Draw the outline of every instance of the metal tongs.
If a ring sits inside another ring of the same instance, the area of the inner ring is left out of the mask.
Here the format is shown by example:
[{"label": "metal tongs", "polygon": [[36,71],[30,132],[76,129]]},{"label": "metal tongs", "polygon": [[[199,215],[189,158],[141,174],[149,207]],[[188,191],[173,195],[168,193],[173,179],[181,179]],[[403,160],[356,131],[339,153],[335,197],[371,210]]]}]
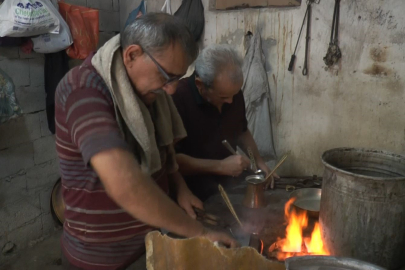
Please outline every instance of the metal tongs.
[{"label": "metal tongs", "polygon": [[203,223],[205,223],[214,226],[219,226],[224,227],[225,224],[224,223],[220,218],[212,214],[210,214],[203,210],[195,207],[193,207],[193,209],[195,212],[197,216],[197,220]]},{"label": "metal tongs", "polygon": [[[256,174],[261,172],[261,170],[258,170],[256,164],[256,163],[250,148],[248,148],[249,156],[248,158],[244,152],[243,154],[243,150],[240,154],[250,160],[252,167],[247,168],[252,172]],[[228,150],[232,155],[238,155],[237,151],[235,151],[227,140],[223,140],[222,143]]]}]

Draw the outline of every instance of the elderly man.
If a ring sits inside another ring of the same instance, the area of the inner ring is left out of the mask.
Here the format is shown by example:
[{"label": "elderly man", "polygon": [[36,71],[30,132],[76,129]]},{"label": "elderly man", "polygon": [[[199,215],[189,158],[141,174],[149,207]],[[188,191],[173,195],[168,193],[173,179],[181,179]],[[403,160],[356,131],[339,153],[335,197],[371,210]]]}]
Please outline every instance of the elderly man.
[{"label": "elderly man", "polygon": [[271,172],[259,154],[256,144],[247,126],[244,98],[241,89],[243,84],[242,61],[235,51],[226,45],[211,45],[204,49],[200,54],[195,64],[195,73],[190,77],[181,80],[178,85],[177,92],[173,95],[173,99],[182,119],[188,135],[186,139],[182,140],[176,145],[177,155],[177,161],[191,191],[201,199],[204,200],[217,191],[218,182],[226,186],[236,182],[232,178],[240,175],[251,164],[246,157],[239,155],[231,155],[221,142],[226,139],[235,150],[238,145],[247,153],[247,148],[251,149],[259,168],[267,174]]},{"label": "elderly man", "polygon": [[[111,39],[94,55],[90,55],[82,65],[71,70],[60,82],[56,95],[56,143],[62,177],[63,196],[65,204],[65,220],[62,238],[63,262],[67,269],[124,269],[144,252],[144,236],[156,226],[186,237],[203,236],[233,247],[237,243],[228,235],[205,229],[194,217],[193,207],[202,207],[202,203],[190,192],[178,171],[173,143],[186,135],[183,125],[169,94],[174,94],[178,82],[197,55],[198,50],[190,32],[178,19],[166,14],[149,14],[139,18],[125,29],[123,33]],[[179,204],[189,215],[167,197],[169,179],[176,184]]]}]

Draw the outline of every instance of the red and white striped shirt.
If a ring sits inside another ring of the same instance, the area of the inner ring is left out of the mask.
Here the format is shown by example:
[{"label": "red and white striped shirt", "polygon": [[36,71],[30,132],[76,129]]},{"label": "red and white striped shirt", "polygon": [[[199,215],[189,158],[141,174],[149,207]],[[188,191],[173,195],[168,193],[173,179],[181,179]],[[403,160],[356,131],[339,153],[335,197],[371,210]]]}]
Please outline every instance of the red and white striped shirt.
[{"label": "red and white striped shirt", "polygon": [[[135,260],[140,248],[144,248],[144,236],[153,228],[134,218],[116,204],[107,194],[98,176],[89,164],[91,157],[100,152],[113,148],[121,148],[130,151],[128,146],[121,134],[115,115],[113,102],[107,86],[91,64],[91,54],[81,66],[73,68],[60,82],[56,91],[56,111],[55,115],[56,125],[56,145],[60,163],[63,197],[66,206],[65,215],[64,231],[61,240],[63,252],[71,264],[84,269],[95,269],[99,270],[122,269]],[[167,149],[161,149],[162,169],[151,177],[168,193],[167,173],[165,167]]]}]

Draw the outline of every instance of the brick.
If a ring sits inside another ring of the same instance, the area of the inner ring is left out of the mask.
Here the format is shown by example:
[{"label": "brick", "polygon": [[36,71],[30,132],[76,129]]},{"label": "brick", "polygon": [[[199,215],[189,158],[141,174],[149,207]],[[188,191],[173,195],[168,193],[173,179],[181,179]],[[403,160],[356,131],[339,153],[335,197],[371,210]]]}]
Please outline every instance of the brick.
[{"label": "brick", "polygon": [[18,47],[0,47],[0,60],[9,59],[17,59],[19,58],[19,54]]},{"label": "brick", "polygon": [[114,32],[100,32],[99,35],[99,41],[98,48],[102,47],[107,41],[116,35],[116,33]]},{"label": "brick", "polygon": [[38,113],[39,115],[40,124],[41,136],[43,137],[52,135],[48,127],[48,123],[46,111],[42,111]]},{"label": "brick", "polygon": [[16,87],[21,86],[26,86],[30,84],[29,65],[29,60],[17,59],[5,59],[0,61],[0,66],[2,70],[10,76],[13,81],[13,82]]},{"label": "brick", "polygon": [[99,15],[99,30],[103,32],[109,32],[120,31],[120,12],[116,12],[106,11],[100,10]]},{"label": "brick", "polygon": [[0,209],[4,207],[9,204],[11,204],[27,196],[28,196],[28,192],[27,187],[25,174],[23,175],[18,175],[17,177],[11,178],[6,178],[0,179]]},{"label": "brick", "polygon": [[41,212],[39,200],[39,196],[25,196],[19,200],[5,206],[0,209],[0,220],[2,221],[0,225],[0,230],[3,232],[9,232],[21,227],[25,226],[26,223],[30,222],[34,219],[41,215]]},{"label": "brick", "polygon": [[26,177],[27,189],[30,194],[37,194],[49,188],[53,187],[59,177],[59,172],[58,161],[57,159],[53,159],[49,161],[36,166],[28,170],[27,169]]},{"label": "brick", "polygon": [[49,136],[47,137],[43,137],[33,142],[34,148],[34,160],[35,164],[40,164],[50,160],[56,158],[56,152],[55,141],[53,136]]},{"label": "brick", "polygon": [[29,243],[32,241],[37,240],[42,237],[42,220],[40,216],[28,222],[22,227],[14,230],[15,231],[9,232],[7,237],[9,241],[13,242],[16,246],[16,250],[20,250],[25,248],[28,247]]},{"label": "brick", "polygon": [[35,140],[41,137],[40,127],[39,116],[38,114],[27,114],[20,117],[11,120],[4,124],[0,125],[0,149],[3,149],[15,146],[19,144],[24,143]]},{"label": "brick", "polygon": [[120,1],[118,0],[113,0],[113,10],[116,11],[120,11]]},{"label": "brick", "polygon": [[111,0],[87,0],[87,7],[93,8],[95,9],[109,11],[113,11],[113,1]]},{"label": "brick", "polygon": [[26,170],[34,166],[34,150],[32,142],[28,142],[23,144],[0,151],[0,179],[17,173],[22,170]]},{"label": "brick", "polygon": [[45,100],[46,96],[44,85],[33,85],[29,86],[21,86],[16,88],[16,93],[17,99],[24,113],[28,113],[37,112],[41,110],[45,110],[46,106]]},{"label": "brick", "polygon": [[40,58],[44,58],[44,54],[37,53],[33,51],[29,54],[24,53],[21,49],[22,48],[18,48],[19,52],[19,57],[22,59],[29,59]]},{"label": "brick", "polygon": [[86,0],[65,0],[66,3],[73,5],[84,6],[85,8],[86,4]]},{"label": "brick", "polygon": [[44,77],[44,59],[42,58],[38,58],[36,59],[29,59],[29,63],[30,81],[30,86],[34,86],[43,85],[45,84]]}]

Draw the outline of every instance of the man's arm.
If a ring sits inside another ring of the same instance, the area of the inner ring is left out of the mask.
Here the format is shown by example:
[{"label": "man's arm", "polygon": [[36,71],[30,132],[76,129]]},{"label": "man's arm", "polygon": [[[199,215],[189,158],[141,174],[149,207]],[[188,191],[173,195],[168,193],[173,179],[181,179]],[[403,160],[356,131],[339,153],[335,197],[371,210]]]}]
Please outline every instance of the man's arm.
[{"label": "man's arm", "polygon": [[107,194],[119,205],[134,217],[146,223],[156,227],[162,227],[174,233],[187,237],[202,235],[204,229],[202,224],[191,218],[163,193],[161,189],[146,175],[142,171],[131,153],[125,150],[119,149],[111,149],[98,153],[91,158],[91,164],[99,176],[106,189]]},{"label": "man's arm", "polygon": [[220,160],[202,159],[195,158],[184,154],[177,154],[176,157],[177,162],[179,165],[179,170],[182,175],[186,175],[207,174],[215,174],[213,175],[221,174],[221,162]]},{"label": "man's arm", "polygon": [[161,190],[151,179],[143,173],[132,154],[122,149],[116,148],[100,152],[91,158],[91,164],[99,176],[103,184],[108,195],[119,205],[134,217],[152,226],[160,227],[179,235],[187,237],[203,236],[213,241],[218,241],[232,247],[237,247],[238,243],[225,233],[218,232],[204,228],[202,224],[190,217],[182,210],[166,195]]},{"label": "man's arm", "polygon": [[233,176],[239,176],[249,165],[249,160],[239,155],[232,155],[222,160],[202,159],[195,158],[184,154],[177,154],[176,157],[177,162],[179,165],[179,170],[182,175],[210,174],[216,175]]}]

